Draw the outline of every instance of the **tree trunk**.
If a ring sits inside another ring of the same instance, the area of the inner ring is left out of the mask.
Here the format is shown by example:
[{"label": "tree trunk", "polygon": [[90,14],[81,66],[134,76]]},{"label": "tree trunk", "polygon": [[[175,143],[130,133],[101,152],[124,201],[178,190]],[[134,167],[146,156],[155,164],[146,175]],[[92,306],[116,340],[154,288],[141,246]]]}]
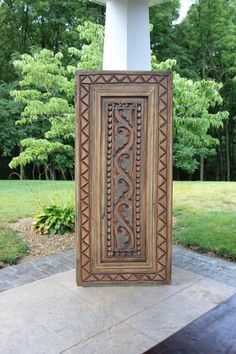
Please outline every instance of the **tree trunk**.
[{"label": "tree trunk", "polygon": [[20,180],[21,180],[25,179],[25,175],[24,166],[22,165],[20,165]]},{"label": "tree trunk", "polygon": [[205,156],[201,155],[200,160],[200,181],[204,181],[204,157]]},{"label": "tree trunk", "polygon": [[227,119],[225,124],[226,136],[226,157],[227,173],[227,181],[230,181],[230,155],[229,138],[229,123]]},{"label": "tree trunk", "polygon": [[56,178],[55,170],[53,168],[49,168],[50,175],[50,179],[53,180],[57,179]]},{"label": "tree trunk", "polygon": [[222,142],[220,137],[219,141],[220,141],[219,147],[220,157],[220,180],[223,181],[225,180],[224,166],[223,155]]},{"label": "tree trunk", "polygon": [[219,148],[217,145],[217,152],[216,167],[216,181],[219,181],[220,179],[220,165],[219,160],[220,162],[220,155]]},{"label": "tree trunk", "polygon": [[[24,166],[22,165],[20,165],[20,180],[21,180],[25,179],[25,175]],[[21,146],[19,147],[20,153],[21,154],[23,150]]]},{"label": "tree trunk", "polygon": [[48,175],[48,166],[44,166],[44,171],[46,180],[49,180],[50,179]]}]

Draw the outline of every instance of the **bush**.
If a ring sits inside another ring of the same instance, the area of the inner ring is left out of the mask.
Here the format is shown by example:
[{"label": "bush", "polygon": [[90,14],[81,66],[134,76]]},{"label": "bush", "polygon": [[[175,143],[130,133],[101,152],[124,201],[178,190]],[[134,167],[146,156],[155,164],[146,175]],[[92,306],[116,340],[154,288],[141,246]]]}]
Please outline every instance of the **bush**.
[{"label": "bush", "polygon": [[75,223],[75,210],[73,206],[69,205],[64,205],[60,206],[52,204],[54,205],[45,206],[41,212],[35,215],[35,220],[32,226],[35,231],[41,234],[46,234],[50,235],[59,234],[64,234],[69,232],[74,231]]}]

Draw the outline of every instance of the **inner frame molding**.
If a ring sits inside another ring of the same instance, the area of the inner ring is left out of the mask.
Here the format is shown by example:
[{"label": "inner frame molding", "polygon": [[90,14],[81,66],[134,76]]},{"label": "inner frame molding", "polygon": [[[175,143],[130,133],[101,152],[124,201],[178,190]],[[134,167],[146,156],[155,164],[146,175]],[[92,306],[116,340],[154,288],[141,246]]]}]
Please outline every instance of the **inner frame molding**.
[{"label": "inner frame molding", "polygon": [[152,284],[169,283],[171,279],[172,170],[171,156],[172,152],[172,74],[168,72],[103,72],[77,72],[76,176],[76,267],[77,281],[78,285],[133,284]]}]

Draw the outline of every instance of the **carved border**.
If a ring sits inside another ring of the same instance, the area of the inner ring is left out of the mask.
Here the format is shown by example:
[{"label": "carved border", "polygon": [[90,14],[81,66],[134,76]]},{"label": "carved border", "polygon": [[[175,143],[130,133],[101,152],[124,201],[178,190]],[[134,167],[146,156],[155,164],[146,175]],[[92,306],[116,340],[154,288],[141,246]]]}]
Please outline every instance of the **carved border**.
[{"label": "carved border", "polygon": [[[102,71],[104,72],[82,72],[78,73],[78,93],[77,112],[78,116],[76,134],[76,150],[78,154],[76,158],[76,180],[78,181],[77,194],[76,232],[77,238],[77,283],[84,285],[111,283],[113,284],[126,283],[169,283],[171,276],[171,223],[172,187],[171,142],[172,88],[172,75],[170,72],[156,73],[147,72],[143,73],[131,73],[123,72],[115,73]],[[90,224],[90,188],[89,184],[90,176],[89,160],[90,138],[90,128],[89,124],[90,110],[89,106],[90,90],[90,85],[107,83],[108,84],[126,83],[127,84],[158,84],[158,101],[157,105],[158,113],[158,163],[157,170],[158,178],[157,223],[158,227],[157,234],[157,266],[156,273],[141,274],[139,273],[125,274],[120,273],[108,274],[91,274]]]}]

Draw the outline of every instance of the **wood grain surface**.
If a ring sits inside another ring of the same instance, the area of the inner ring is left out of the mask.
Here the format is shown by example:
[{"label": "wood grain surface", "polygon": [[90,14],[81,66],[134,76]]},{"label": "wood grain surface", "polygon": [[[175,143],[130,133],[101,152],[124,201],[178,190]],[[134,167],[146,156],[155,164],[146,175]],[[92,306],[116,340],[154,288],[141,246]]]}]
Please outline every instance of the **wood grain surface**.
[{"label": "wood grain surface", "polygon": [[77,72],[77,114],[76,137],[76,203],[77,283],[82,285],[129,284],[157,284],[170,282],[171,277],[172,171],[171,155],[172,151],[172,73],[132,72],[114,72]]}]

